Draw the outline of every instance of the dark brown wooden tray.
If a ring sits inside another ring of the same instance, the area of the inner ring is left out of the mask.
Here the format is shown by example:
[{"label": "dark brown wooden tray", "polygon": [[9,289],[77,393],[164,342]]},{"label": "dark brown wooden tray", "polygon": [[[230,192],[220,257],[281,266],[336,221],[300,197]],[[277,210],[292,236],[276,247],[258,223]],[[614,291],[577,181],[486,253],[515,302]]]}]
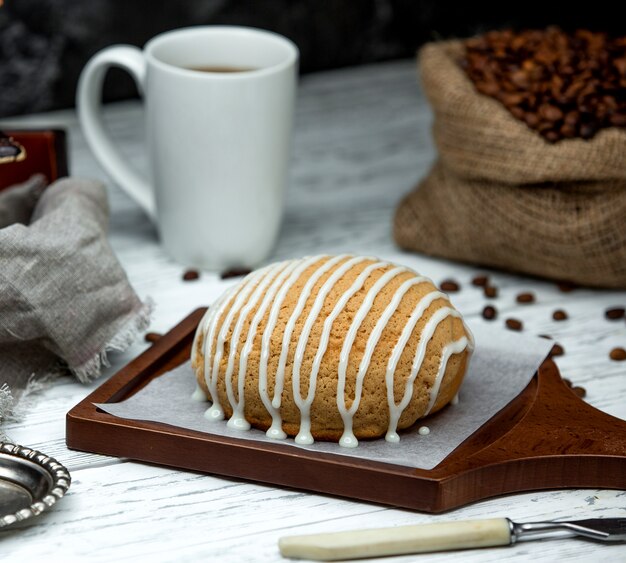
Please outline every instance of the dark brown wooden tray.
[{"label": "dark brown wooden tray", "polygon": [[564,488],[603,488],[626,489],[626,422],[603,413],[580,400],[563,382],[554,361],[546,360],[528,386],[518,397],[463,443],[435,468],[429,471],[292,448],[279,443],[269,444],[217,436],[158,423],[117,418],[96,408],[93,403],[118,402],[132,395],[151,380],[181,364],[188,359],[195,329],[205,310],[199,308],[146,351],[68,412],[66,439],[69,448],[145,461],[179,468],[252,480],[429,512],[440,512],[493,496],[530,490]]}]

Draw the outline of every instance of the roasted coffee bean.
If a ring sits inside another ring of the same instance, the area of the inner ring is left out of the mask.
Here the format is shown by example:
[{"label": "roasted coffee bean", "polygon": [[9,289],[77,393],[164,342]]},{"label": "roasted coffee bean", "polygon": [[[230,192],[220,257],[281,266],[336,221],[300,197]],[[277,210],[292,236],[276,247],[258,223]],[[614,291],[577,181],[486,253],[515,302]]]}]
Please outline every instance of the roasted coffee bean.
[{"label": "roasted coffee bean", "polygon": [[585,388],[578,386],[574,386],[576,387],[572,387],[572,391],[580,398],[584,398],[586,396],[586,392]]},{"label": "roasted coffee bean", "polygon": [[539,111],[540,116],[549,121],[553,122],[561,120],[563,117],[563,113],[557,106],[547,103],[540,106],[538,111]]},{"label": "roasted coffee bean", "polygon": [[576,289],[577,285],[572,282],[564,281],[557,283],[558,290],[564,293],[568,293]]},{"label": "roasted coffee bean", "polygon": [[199,279],[200,275],[198,271],[196,270],[191,269],[186,271],[185,271],[182,277],[183,281],[193,281]]},{"label": "roasted coffee bean", "polygon": [[526,112],[524,116],[524,120],[528,126],[532,128],[536,128],[539,126],[540,120],[538,116],[534,113],[533,114],[530,111]]},{"label": "roasted coffee bean", "polygon": [[625,349],[620,347],[616,347],[611,350],[609,355],[612,360],[617,361],[622,361],[626,360],[626,351]]},{"label": "roasted coffee bean", "polygon": [[144,338],[146,342],[154,343],[162,337],[162,334],[155,332],[149,332],[145,334]]},{"label": "roasted coffee bean", "polygon": [[485,286],[484,289],[484,293],[485,297],[490,298],[496,298],[498,294],[498,290],[497,287],[493,286]]},{"label": "roasted coffee bean", "polygon": [[544,132],[543,133],[543,134],[546,140],[552,143],[554,143],[559,140],[561,139],[560,135],[558,131],[553,129],[551,129]]},{"label": "roasted coffee bean", "polygon": [[508,329],[516,331],[521,331],[523,328],[523,323],[516,319],[510,318],[505,320],[505,324]]},{"label": "roasted coffee bean", "polygon": [[623,94],[626,83],[626,38],[583,30],[566,33],[555,26],[542,30],[526,30],[517,32],[510,29],[489,32],[465,41],[466,53],[461,65],[480,93],[495,98],[516,118],[524,122],[551,143],[575,136],[590,140],[600,130],[607,127],[626,127],[626,103]]},{"label": "roasted coffee bean", "polygon": [[562,138],[572,138],[577,136],[577,131],[575,127],[570,125],[566,124],[562,125],[560,130],[560,134]]},{"label": "roasted coffee bean", "polygon": [[608,119],[611,125],[618,127],[626,127],[626,115],[625,113],[619,114],[615,113],[615,114],[610,115]]},{"label": "roasted coffee bean", "polygon": [[[526,114],[525,110],[521,108],[514,105],[513,104],[511,108],[510,106],[510,112],[518,119],[523,120]],[[508,103],[504,105],[509,105]]]},{"label": "roasted coffee bean", "polygon": [[563,321],[568,319],[568,317],[567,313],[563,310],[559,309],[560,310],[555,310],[552,315],[553,319],[556,321]]},{"label": "roasted coffee bean", "polygon": [[559,344],[558,343],[554,345],[549,354],[549,357],[556,357],[564,355],[565,352],[563,347]]},{"label": "roasted coffee bean", "polygon": [[569,388],[573,387],[573,385],[572,381],[567,378],[562,378],[562,380]]},{"label": "roasted coffee bean", "polygon": [[595,135],[599,128],[595,123],[586,123],[581,125],[579,131],[579,135],[582,139],[589,140]]},{"label": "roasted coffee bean", "polygon": [[580,117],[578,112],[576,111],[569,111],[565,117],[564,121],[565,125],[569,126],[575,129],[579,122]]},{"label": "roasted coffee bean", "polygon": [[455,280],[449,279],[445,279],[447,280],[442,281],[440,285],[440,289],[445,292],[449,293],[454,292],[458,292],[460,288],[460,286]]},{"label": "roasted coffee bean", "polygon": [[524,304],[528,304],[533,303],[535,302],[535,298],[534,294],[529,292],[524,292],[526,293],[521,293],[517,295],[516,299],[517,303]]},{"label": "roasted coffee bean", "polygon": [[621,307],[617,307],[613,308],[610,308],[605,311],[605,317],[609,320],[618,320],[624,317],[625,313],[625,308]]},{"label": "roasted coffee bean", "polygon": [[495,307],[491,306],[485,306],[482,312],[482,316],[487,320],[492,320],[496,318],[497,316],[497,311]]},{"label": "roasted coffee bean", "polygon": [[471,282],[473,286],[480,287],[484,287],[488,285],[489,280],[488,276],[484,275],[478,275],[473,278]]},{"label": "roasted coffee bean", "polygon": [[242,268],[235,268],[222,272],[220,276],[222,279],[227,279],[235,277],[240,277],[248,275],[251,271],[250,269]]}]

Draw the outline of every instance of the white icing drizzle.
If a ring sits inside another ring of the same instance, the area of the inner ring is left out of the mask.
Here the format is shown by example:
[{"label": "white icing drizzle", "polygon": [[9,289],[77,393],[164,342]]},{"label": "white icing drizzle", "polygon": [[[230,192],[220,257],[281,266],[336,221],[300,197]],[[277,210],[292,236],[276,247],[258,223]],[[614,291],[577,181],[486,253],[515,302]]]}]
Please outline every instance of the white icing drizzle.
[{"label": "white icing drizzle", "polygon": [[[385,440],[392,442],[399,442],[399,437],[396,432],[399,419],[409,402],[412,395],[414,381],[417,376],[421,362],[414,361],[411,373],[405,384],[405,392],[399,404],[395,404],[394,389],[394,382],[397,365],[412,333],[417,323],[431,304],[437,299],[449,300],[445,293],[438,291],[433,291],[424,296],[416,306],[403,330],[399,339],[393,350],[386,369],[386,386],[390,420]],[[416,352],[416,361],[419,356],[421,350],[425,351],[427,345],[440,321],[440,311],[448,312],[454,311],[446,306],[437,312],[437,317],[433,316],[424,328],[420,336]],[[432,332],[428,333],[429,327]],[[431,322],[434,317],[435,321]]]},{"label": "white icing drizzle", "polygon": [[[210,330],[205,342],[205,378],[212,400],[212,405],[205,414],[209,420],[223,420],[224,412],[219,402],[217,388],[219,365],[223,354],[224,342],[234,316],[244,304],[246,299],[252,290],[255,284],[266,273],[266,267],[251,274],[244,279],[239,286],[235,286],[232,290],[239,289],[230,307],[217,337],[216,348],[212,359],[211,355],[211,348],[215,332],[220,318],[231,300],[227,298],[216,308],[210,324]],[[211,359],[213,360],[211,367]]]},{"label": "white icing drizzle", "polygon": [[197,384],[196,385],[195,389],[191,396],[191,399],[195,401],[201,402],[205,402],[208,400],[205,393],[204,392],[201,387]]},{"label": "white icing drizzle", "polygon": [[430,391],[429,402],[426,410],[424,416],[430,413],[436,402],[441,384],[444,376],[449,358],[453,355],[461,352],[467,348],[469,343],[468,338],[464,336],[444,347],[440,361],[438,372],[434,383]]},{"label": "white icing drizzle", "polygon": [[272,403],[274,409],[279,409],[281,404],[282,392],[284,385],[285,368],[290,340],[297,320],[302,312],[313,287],[321,277],[335,265],[349,257],[348,255],[339,255],[324,262],[311,276],[304,285],[295,308],[285,327],[277,370],[276,376],[274,397]]},{"label": "white icing drizzle", "polygon": [[272,423],[266,434],[270,437],[277,439],[285,439],[286,435],[282,428],[282,421],[279,409],[284,383],[284,363],[278,368],[275,378],[274,400],[270,399],[267,388],[267,366],[270,353],[270,347],[271,337],[274,331],[281,307],[288,292],[301,276],[304,271],[327,256],[315,256],[310,258],[293,262],[297,267],[284,283],[278,292],[270,310],[268,321],[262,336],[261,351],[259,370],[259,392],[263,403],[272,418]]},{"label": "white icing drizzle", "polygon": [[[191,360],[194,365],[197,362],[200,337],[206,337],[206,331],[216,313],[216,309],[234,293],[240,286],[239,284],[233,286],[226,290],[204,314],[198,326],[198,328],[195,334],[192,346],[192,351]],[[203,348],[207,345],[205,341]]]},{"label": "white icing drizzle", "polygon": [[[310,414],[310,407],[314,398],[316,386],[317,378],[323,357],[327,349],[333,324],[337,317],[344,309],[350,299],[355,293],[361,289],[373,271],[389,266],[388,262],[378,262],[364,268],[350,288],[344,292],[324,322],[320,339],[310,372],[309,389],[306,400],[304,403],[306,409],[305,414],[305,419],[308,419]],[[341,394],[343,406],[345,412],[345,403],[343,399],[344,388],[343,387],[337,391],[337,401],[339,407],[339,397]],[[300,437],[301,440],[312,440],[312,435],[309,439],[310,431],[310,423],[309,426],[309,433]],[[347,268],[352,267],[356,262],[350,261],[343,265]],[[347,438],[342,445],[353,447],[347,443],[349,438]],[[302,355],[304,352],[306,343],[302,350]],[[378,294],[379,288],[374,291]],[[331,283],[331,278],[327,281]],[[302,443],[312,443],[308,441]],[[306,338],[308,342],[308,333]],[[300,432],[302,434],[302,425]]]},{"label": "white icing drizzle", "polygon": [[[228,289],[209,309],[202,318],[195,336],[192,351],[192,362],[195,366],[198,358],[198,344],[200,335],[204,336],[203,348],[204,358],[203,368],[206,382],[211,394],[212,406],[206,411],[204,416],[209,420],[221,420],[223,416],[217,400],[211,390],[209,374],[209,360],[216,323],[212,323],[215,318],[219,319],[230,298],[238,289],[241,285],[237,285]],[[198,385],[194,393],[195,395],[198,390]],[[202,392],[206,401],[206,395]],[[209,333],[207,335],[207,329],[209,329]],[[215,409],[212,407],[217,405]]]},{"label": "white icing drizzle", "polygon": [[418,430],[418,433],[423,436],[430,434],[430,430],[429,427],[425,426],[421,426]]},{"label": "white icing drizzle", "polygon": [[[360,291],[375,270],[389,268],[388,262],[375,262],[365,266],[348,289],[344,291],[323,323],[320,338],[310,371],[307,393],[303,397],[300,391],[302,365],[312,329],[318,319],[328,296],[339,281],[354,267],[373,258],[341,255],[335,257],[317,256],[273,264],[251,274],[223,295],[202,319],[194,341],[192,359],[197,362],[199,338],[203,334],[204,375],[213,403],[205,415],[212,420],[222,419],[224,415],[217,393],[219,370],[227,337],[230,343],[224,380],[227,398],[234,412],[227,425],[240,429],[248,429],[250,425],[244,418],[244,393],[248,363],[261,321],[267,316],[267,322],[262,332],[259,362],[259,396],[273,421],[266,435],[279,439],[285,438],[280,413],[286,366],[293,333],[315,286],[326,273],[331,273],[318,289],[297,341],[294,353],[292,372],[292,388],[294,401],[300,412],[300,427],[295,441],[300,444],[312,444],[310,411],[315,395],[320,367],[328,347],[333,324],[353,296]],[[410,288],[431,280],[415,275],[400,284],[369,335],[356,377],[354,397],[350,407],[346,407],[345,386],[350,355],[359,330],[381,291],[396,277],[412,270],[402,267],[394,267],[381,275],[366,293],[345,336],[339,358],[337,392],[337,407],[345,427],[339,445],[353,448],[359,444],[352,430],[354,416],[359,408],[364,383],[374,352],[384,330]],[[421,298],[410,315],[391,353],[386,367],[385,380],[390,420],[386,440],[398,442],[397,426],[402,413],[411,400],[414,384],[423,364],[427,346],[440,323],[447,317],[461,317],[457,311],[447,306],[440,308],[429,318],[420,335],[409,377],[401,401],[396,405],[393,386],[396,368],[416,325],[431,304],[438,299],[448,300],[448,296],[440,291],[432,291]],[[268,390],[268,364],[272,337],[287,294],[307,270],[319,263],[302,287],[296,304],[287,321],[282,337],[272,397]],[[472,351],[474,345],[472,335],[464,324],[466,335],[443,348],[437,374],[430,390],[426,415],[435,405],[450,356],[466,351]],[[235,370],[235,359],[245,323],[258,303],[258,307],[250,321]],[[206,397],[199,387],[194,394],[195,398]],[[428,427],[420,427],[419,434],[428,434]],[[225,315],[218,332],[217,327]],[[236,376],[237,394],[234,386]]]},{"label": "white icing drizzle", "polygon": [[230,346],[228,360],[225,375],[225,381],[227,396],[233,411],[232,415],[228,422],[228,426],[233,428],[247,430],[250,428],[250,423],[244,418],[244,398],[245,370],[241,372],[241,363],[238,375],[238,390],[237,397],[235,397],[233,385],[233,372],[236,354],[242,330],[246,319],[263,294],[268,285],[281,270],[285,267],[285,263],[281,262],[270,266],[263,277],[256,286],[252,294],[247,300],[240,312],[231,336],[230,341],[235,344]]},{"label": "white icing drizzle", "polygon": [[[410,376],[407,380],[404,394],[400,402],[396,405],[394,396],[393,379],[388,369],[386,374],[387,392],[390,415],[389,425],[386,437],[387,441],[396,442],[400,440],[397,431],[397,425],[401,415],[411,399],[415,380],[421,368],[425,355],[427,346],[441,321],[450,316],[462,318],[459,312],[449,307],[442,307],[435,312],[427,322],[422,331],[415,354]],[[430,391],[428,406],[423,416],[430,412],[436,400],[442,378],[445,373],[449,357],[454,353],[458,353],[469,347],[470,341],[466,336],[444,347],[435,381]],[[435,299],[440,297],[441,292],[436,291],[427,295],[420,304],[427,302],[431,303]],[[434,296],[431,300],[427,299],[430,296]],[[418,306],[416,311],[422,308]],[[396,364],[400,356],[398,354]]]},{"label": "white icing drizzle", "polygon": [[[251,352],[259,324],[273,299],[276,293],[283,283],[286,277],[293,272],[299,262],[291,262],[281,270],[283,264],[281,264],[280,272],[275,278],[270,287],[266,292],[265,296],[250,324],[247,337],[244,345],[240,354],[238,377],[239,381],[239,401],[233,409],[234,413],[232,418],[238,417],[240,420],[244,418],[243,384],[247,368],[248,358]],[[270,402],[267,394],[266,363],[263,381],[259,380],[259,391],[265,405]],[[268,435],[279,439],[286,437],[282,429],[278,433],[274,427]],[[241,314],[240,318],[247,316],[247,311]],[[257,291],[262,287],[260,283]],[[268,277],[275,272],[271,272]]]},{"label": "white icing drizzle", "polygon": [[[406,267],[396,267],[382,275],[367,293],[347,333],[341,350],[338,371],[337,404],[344,426],[344,431],[339,444],[345,447],[358,447],[358,441],[352,430],[354,415],[358,409],[362,392],[363,381],[369,365],[373,351],[373,347],[366,351],[360,365],[356,380],[355,395],[352,403],[349,409],[346,408],[345,393],[346,375],[350,352],[361,324],[369,312],[376,298],[384,286],[400,274],[408,271]],[[384,262],[375,264],[365,269],[353,287],[357,286],[355,291],[361,288],[373,269],[390,265]],[[332,320],[338,315],[345,305],[339,302],[340,309]],[[376,326],[367,343],[369,348]],[[376,344],[384,327],[376,335]],[[364,274],[366,278],[360,279]]]},{"label": "white icing drizzle", "polygon": [[[307,394],[304,399],[300,392],[300,372],[301,366],[311,330],[323,306],[325,299],[337,282],[354,266],[369,259],[365,257],[356,257],[348,260],[334,271],[319,289],[315,300],[303,327],[297,344],[293,363],[292,376],[292,382],[294,401],[298,407],[301,415],[300,428],[295,440],[298,444],[310,444],[314,441],[310,431],[311,426],[310,415],[310,408],[314,398],[318,373],[321,360],[317,353],[311,369]],[[329,338],[326,333],[331,330],[325,326],[320,339]],[[346,295],[345,293],[340,300]]]}]

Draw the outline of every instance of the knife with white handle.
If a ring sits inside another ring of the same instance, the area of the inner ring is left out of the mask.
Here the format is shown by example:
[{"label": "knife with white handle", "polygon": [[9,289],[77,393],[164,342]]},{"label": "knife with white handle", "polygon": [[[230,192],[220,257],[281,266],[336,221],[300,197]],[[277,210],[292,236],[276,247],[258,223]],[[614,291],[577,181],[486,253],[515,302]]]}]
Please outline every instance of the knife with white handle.
[{"label": "knife with white handle", "polygon": [[578,535],[601,541],[626,541],[626,518],[608,518],[561,522],[516,523],[507,518],[438,523],[309,535],[283,537],[279,541],[280,552],[285,557],[329,561],[453,550],[511,545],[521,539],[526,539],[539,534],[543,537],[552,532],[565,532],[569,535]]}]

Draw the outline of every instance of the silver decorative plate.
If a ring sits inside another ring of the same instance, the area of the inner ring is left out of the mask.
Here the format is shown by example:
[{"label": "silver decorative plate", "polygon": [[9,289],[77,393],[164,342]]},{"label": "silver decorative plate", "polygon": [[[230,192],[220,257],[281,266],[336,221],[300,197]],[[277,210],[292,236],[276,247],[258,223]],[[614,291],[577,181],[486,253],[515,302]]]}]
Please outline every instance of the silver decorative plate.
[{"label": "silver decorative plate", "polygon": [[50,508],[64,496],[70,485],[71,478],[68,470],[54,459],[36,450],[0,441],[0,528],[31,518]]}]

